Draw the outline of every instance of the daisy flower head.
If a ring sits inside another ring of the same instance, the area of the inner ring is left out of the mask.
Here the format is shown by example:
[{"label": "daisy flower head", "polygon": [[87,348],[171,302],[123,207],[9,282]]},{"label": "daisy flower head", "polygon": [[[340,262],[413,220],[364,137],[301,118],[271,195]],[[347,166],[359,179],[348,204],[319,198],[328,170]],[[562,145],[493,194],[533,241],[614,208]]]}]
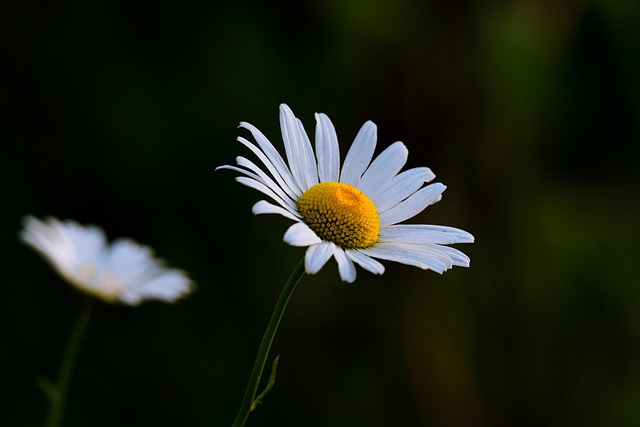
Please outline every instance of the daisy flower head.
[{"label": "daisy flower head", "polygon": [[102,229],[94,225],[84,226],[70,220],[63,222],[54,218],[48,218],[43,221],[28,215],[24,220],[24,227],[20,234],[21,240],[40,254],[64,279],[83,292],[109,303],[119,303],[135,306],[146,300],[158,300],[166,302],[174,302],[190,293],[195,286],[183,271],[165,267],[162,260],[155,258],[152,249],[127,238],[118,238],[109,245]]},{"label": "daisy flower head", "polygon": [[262,167],[241,155],[236,158],[237,166],[223,165],[215,169],[230,169],[240,173],[236,181],[259,191],[271,199],[258,201],[252,208],[254,214],[276,213],[295,221],[284,234],[284,242],[294,246],[307,247],[305,255],[305,271],[309,274],[317,273],[331,257],[336,259],[341,280],[352,283],[356,277],[355,263],[374,274],[382,274],[385,268],[377,259],[397,262],[441,273],[455,266],[469,266],[470,259],[461,251],[445,245],[457,243],[471,243],[475,239],[470,233],[453,227],[421,224],[399,224],[420,213],[428,206],[440,200],[445,187],[441,182],[424,185],[436,177],[428,167],[419,167],[400,172],[407,160],[408,150],[402,142],[395,142],[373,158],[377,140],[377,128],[373,122],[367,121],[358,132],[341,165],[339,146],[335,129],[329,117],[322,113],[316,113],[315,152],[302,123],[286,104],[280,104],[280,123],[286,161],[262,132],[249,123],[241,122],[240,127],[249,130],[256,143],[239,136],[238,141],[250,150],[261,162]]}]

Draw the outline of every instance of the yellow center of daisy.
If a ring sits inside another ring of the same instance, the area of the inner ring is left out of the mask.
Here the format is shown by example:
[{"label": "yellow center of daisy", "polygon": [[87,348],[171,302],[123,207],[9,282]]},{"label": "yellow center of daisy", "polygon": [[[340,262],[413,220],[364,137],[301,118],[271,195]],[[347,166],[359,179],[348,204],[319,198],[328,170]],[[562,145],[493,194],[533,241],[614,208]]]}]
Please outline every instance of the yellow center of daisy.
[{"label": "yellow center of daisy", "polygon": [[110,303],[114,302],[126,289],[125,283],[119,280],[114,273],[109,271],[98,274],[96,270],[96,265],[87,263],[80,266],[76,271],[77,275],[71,278],[72,283],[82,291]]},{"label": "yellow center of daisy", "polygon": [[337,182],[323,182],[308,189],[298,200],[298,210],[306,224],[323,240],[332,242],[344,249],[364,249],[375,243],[378,237],[379,225],[378,213],[372,201],[362,192],[350,185]]}]

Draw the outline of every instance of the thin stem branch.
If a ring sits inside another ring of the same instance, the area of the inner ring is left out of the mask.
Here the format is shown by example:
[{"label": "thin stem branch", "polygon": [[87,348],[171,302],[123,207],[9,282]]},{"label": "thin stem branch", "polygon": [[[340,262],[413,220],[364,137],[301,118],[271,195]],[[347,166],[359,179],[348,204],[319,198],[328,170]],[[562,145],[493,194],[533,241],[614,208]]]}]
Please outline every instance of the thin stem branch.
[{"label": "thin stem branch", "polygon": [[55,384],[48,384],[45,390],[50,402],[50,411],[45,426],[48,427],[56,427],[60,426],[66,402],[67,395],[72,372],[76,361],[79,349],[87,330],[92,311],[92,302],[88,299],[80,312],[68,341],[66,349],[62,359],[57,379]]},{"label": "thin stem branch", "polygon": [[257,404],[271,388],[275,379],[275,370],[277,361],[274,363],[272,375],[264,392],[260,394],[258,399],[255,398],[262,373],[268,357],[271,345],[274,339],[278,327],[289,300],[297,284],[300,280],[304,273],[304,257],[298,264],[292,273],[284,287],[280,295],[263,336],[247,387],[238,413],[232,427],[243,427],[249,415],[255,408]]},{"label": "thin stem branch", "polygon": [[256,409],[257,405],[261,403],[266,395],[272,388],[275,383],[276,372],[279,359],[279,355],[274,358],[272,364],[271,371],[268,382],[261,393],[253,400],[252,406],[250,412]]}]

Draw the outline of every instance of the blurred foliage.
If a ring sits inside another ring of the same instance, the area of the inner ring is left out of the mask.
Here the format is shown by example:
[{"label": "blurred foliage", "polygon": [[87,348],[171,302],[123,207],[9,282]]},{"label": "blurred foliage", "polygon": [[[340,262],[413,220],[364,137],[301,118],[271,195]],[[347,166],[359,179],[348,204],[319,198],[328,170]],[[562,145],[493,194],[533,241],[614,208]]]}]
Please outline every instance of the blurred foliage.
[{"label": "blurred foliage", "polygon": [[247,426],[636,426],[640,424],[640,312],[636,258],[639,233],[640,61],[640,3],[630,0],[440,2],[411,0],[263,2],[247,1],[162,3],[113,1],[79,2],[8,2],[0,6],[4,65],[1,173],[0,246],[5,278],[0,306],[0,426],[40,426],[47,406],[36,384],[39,376],[54,376],[62,349],[80,305],[75,292],[17,238],[23,215],[53,216],[101,225],[110,237],[129,236],[152,247],[172,265],[188,271],[199,286],[195,294],[173,306],[152,302],[135,309],[100,304],[76,368],[64,426],[229,426],[238,408],[261,336],[280,289],[304,251],[281,242],[289,221],[275,216],[254,217],[249,210],[260,194],[234,182],[233,173],[213,169],[248,153],[236,140],[240,120],[254,124],[280,148],[278,105],[285,101],[312,133],[314,112],[326,112],[335,124],[344,154],[362,123],[371,118],[378,126],[378,151],[401,139],[411,152],[407,167],[428,165],[449,188],[442,201],[419,215],[414,221],[455,226],[473,232],[477,243],[459,247],[472,257],[472,267],[438,274],[392,263],[379,278],[361,270],[355,284],[341,284],[333,261],[316,276],[305,276],[292,299],[272,351],[281,356],[277,380],[264,405],[251,415]]}]

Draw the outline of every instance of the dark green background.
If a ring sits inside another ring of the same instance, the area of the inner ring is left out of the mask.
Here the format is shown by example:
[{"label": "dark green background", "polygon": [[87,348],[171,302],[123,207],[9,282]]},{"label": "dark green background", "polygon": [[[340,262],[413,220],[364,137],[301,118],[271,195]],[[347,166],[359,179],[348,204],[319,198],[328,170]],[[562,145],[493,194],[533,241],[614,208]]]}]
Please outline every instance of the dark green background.
[{"label": "dark green background", "polygon": [[370,119],[378,125],[379,150],[400,139],[410,148],[408,167],[429,166],[448,187],[441,202],[414,218],[415,222],[455,226],[473,232],[477,243],[458,246],[472,258],[471,269],[457,268],[442,275],[388,262],[383,277],[360,270],[355,284],[340,283],[334,261],[315,276],[304,276],[290,303],[272,351],[281,356],[276,386],[246,426],[640,426],[640,309],[638,288],[640,93],[640,3],[631,0],[505,1],[332,0],[292,2],[4,2],[0,8],[3,61],[0,171],[2,283],[0,310],[0,426],[42,426],[47,404],[35,383],[40,375],[53,375],[82,299],[17,237],[23,215],[52,216],[101,225],[110,237],[128,236],[155,248],[158,255],[190,273],[199,291],[175,305],[149,303],[137,308],[98,305],[73,378],[65,426],[229,426],[239,405],[261,335],[282,286],[304,251],[281,242],[289,221],[277,216],[252,216],[250,208],[262,195],[233,181],[235,173],[213,169],[249,152],[234,140],[250,133],[236,127],[241,120],[254,124],[281,148],[277,105],[287,103],[313,134],[313,112],[325,112],[335,124],[344,155],[361,124]]}]

